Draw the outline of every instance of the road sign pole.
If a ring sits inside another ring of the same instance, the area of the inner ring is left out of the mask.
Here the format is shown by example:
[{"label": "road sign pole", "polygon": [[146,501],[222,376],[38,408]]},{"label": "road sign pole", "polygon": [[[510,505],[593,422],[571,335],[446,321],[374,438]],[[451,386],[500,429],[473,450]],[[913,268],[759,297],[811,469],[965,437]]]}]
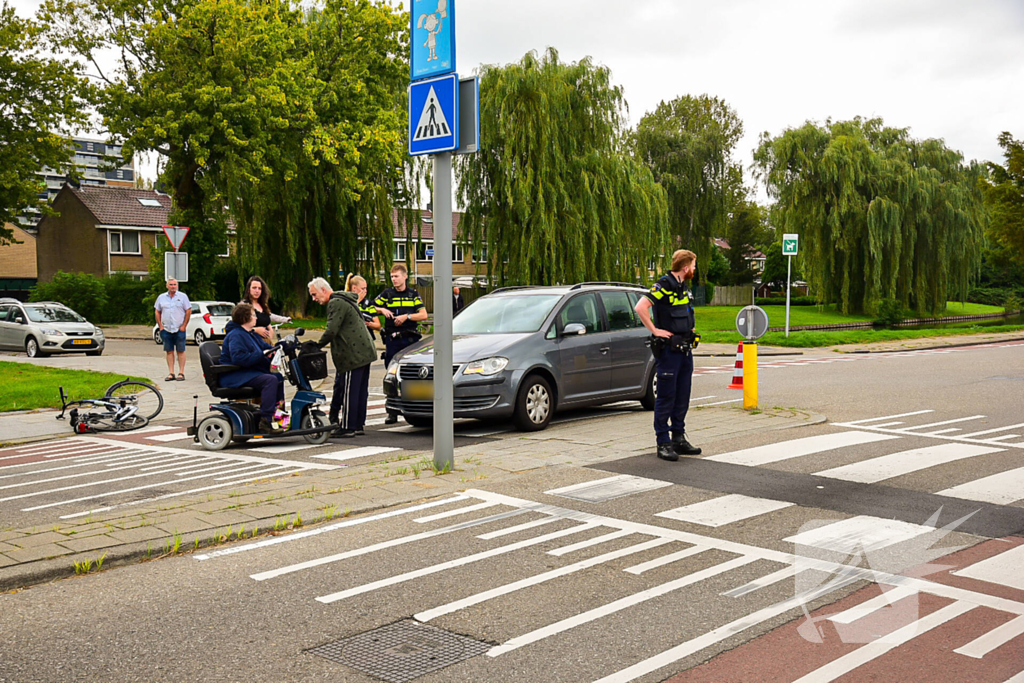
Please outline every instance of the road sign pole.
[{"label": "road sign pole", "polygon": [[433,210],[434,252],[433,267],[434,299],[433,303],[434,387],[434,466],[440,470],[452,470],[454,466],[453,386],[452,371],[453,361],[452,338],[453,299],[452,290],[452,255],[451,152],[444,152],[433,156]]},{"label": "road sign pole", "polygon": [[791,284],[791,274],[792,256],[788,257],[787,277],[786,308],[785,335],[787,339],[789,335],[790,319],[790,306]]}]

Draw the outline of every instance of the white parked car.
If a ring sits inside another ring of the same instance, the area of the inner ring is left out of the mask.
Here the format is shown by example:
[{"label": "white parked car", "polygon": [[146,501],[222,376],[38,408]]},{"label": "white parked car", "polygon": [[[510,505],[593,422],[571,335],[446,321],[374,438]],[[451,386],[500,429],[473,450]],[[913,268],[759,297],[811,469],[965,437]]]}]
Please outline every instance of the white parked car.
[{"label": "white parked car", "polygon": [[[194,301],[191,306],[192,310],[191,317],[187,326],[186,339],[194,341],[198,346],[207,340],[224,338],[225,334],[225,326],[231,319],[231,313],[235,305],[231,302],[217,301]],[[156,344],[162,345],[163,343],[158,325],[153,325],[153,338]]]}]

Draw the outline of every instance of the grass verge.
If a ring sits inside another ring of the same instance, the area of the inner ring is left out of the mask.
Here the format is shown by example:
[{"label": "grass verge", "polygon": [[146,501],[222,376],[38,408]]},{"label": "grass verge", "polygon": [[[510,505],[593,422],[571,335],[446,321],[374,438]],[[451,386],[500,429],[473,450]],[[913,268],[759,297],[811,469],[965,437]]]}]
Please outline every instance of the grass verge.
[{"label": "grass verge", "polygon": [[[103,396],[107,388],[114,383],[125,379],[125,375],[81,370],[72,370],[32,365],[27,363],[0,361],[0,374],[3,378],[4,388],[0,395],[0,412],[41,408],[61,408],[58,387],[63,386],[67,395],[77,398],[99,398]],[[131,377],[130,379],[151,382],[151,380],[141,377]]]},{"label": "grass verge", "polygon": [[[887,330],[865,329],[829,331],[794,331],[787,339],[783,332],[773,332],[767,334],[758,341],[761,346],[797,348],[812,348],[838,345],[907,340],[934,337],[960,336],[991,333],[1000,333],[1024,331],[1024,326],[1016,325],[1003,325],[1001,326],[974,326],[921,329],[901,329]],[[701,332],[702,343],[721,343],[736,344],[742,339],[734,330],[730,332],[718,331]]]},{"label": "grass verge", "polygon": [[[875,316],[865,315],[846,315],[836,311],[835,305],[820,306],[790,306],[790,326],[817,325],[826,325],[873,321]],[[736,317],[742,306],[707,306],[696,308],[696,315],[699,329],[711,331],[720,330],[734,330]],[[949,302],[946,309],[939,317],[966,315],[996,314],[1004,312],[1002,307],[970,303],[964,304]],[[785,321],[785,305],[767,305],[762,307],[768,315],[771,326],[783,326]]]}]

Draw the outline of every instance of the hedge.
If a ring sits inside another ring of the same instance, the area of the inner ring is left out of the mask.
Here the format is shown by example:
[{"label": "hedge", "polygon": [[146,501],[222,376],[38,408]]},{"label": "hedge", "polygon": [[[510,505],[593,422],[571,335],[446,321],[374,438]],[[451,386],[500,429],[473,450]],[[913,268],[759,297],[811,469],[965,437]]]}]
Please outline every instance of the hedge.
[{"label": "hedge", "polygon": [[102,278],[86,273],[69,273],[59,270],[51,282],[38,283],[30,292],[29,301],[57,301],[74,310],[94,324],[145,324],[153,321],[152,300],[146,301],[150,284],[149,280],[135,280],[130,274],[121,272]]}]

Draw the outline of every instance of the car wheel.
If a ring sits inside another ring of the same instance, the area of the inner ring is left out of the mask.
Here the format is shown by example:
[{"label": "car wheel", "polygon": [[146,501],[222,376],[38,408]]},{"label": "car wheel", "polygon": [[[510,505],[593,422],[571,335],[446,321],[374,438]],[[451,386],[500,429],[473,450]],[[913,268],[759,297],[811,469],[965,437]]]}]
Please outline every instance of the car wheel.
[{"label": "car wheel", "polygon": [[420,416],[420,417],[405,415],[403,417],[408,424],[414,427],[428,429],[433,429],[433,417]]},{"label": "car wheel", "polygon": [[198,346],[206,341],[206,337],[205,333],[198,328],[194,334],[194,343]]},{"label": "car wheel", "polygon": [[48,355],[41,350],[37,341],[34,337],[29,337],[26,341],[25,347],[26,353],[29,358],[41,358]]},{"label": "car wheel", "polygon": [[153,339],[156,344],[162,346],[163,342],[161,333],[159,328],[155,328],[153,334]]},{"label": "car wheel", "polygon": [[518,393],[513,420],[517,428],[521,431],[537,431],[545,429],[548,425],[552,416],[554,409],[553,395],[549,384],[542,376],[534,375],[526,378]]},{"label": "car wheel", "polygon": [[98,356],[102,355],[103,351],[102,347],[101,349],[93,350],[85,352],[87,356]]},{"label": "car wheel", "polygon": [[649,411],[654,409],[656,401],[657,377],[657,372],[655,367],[651,372],[647,384],[647,389],[644,395],[640,400],[642,408]]},{"label": "car wheel", "polygon": [[229,420],[220,415],[214,415],[205,418],[199,423],[197,433],[200,444],[208,450],[222,450],[232,441],[232,428]]}]

